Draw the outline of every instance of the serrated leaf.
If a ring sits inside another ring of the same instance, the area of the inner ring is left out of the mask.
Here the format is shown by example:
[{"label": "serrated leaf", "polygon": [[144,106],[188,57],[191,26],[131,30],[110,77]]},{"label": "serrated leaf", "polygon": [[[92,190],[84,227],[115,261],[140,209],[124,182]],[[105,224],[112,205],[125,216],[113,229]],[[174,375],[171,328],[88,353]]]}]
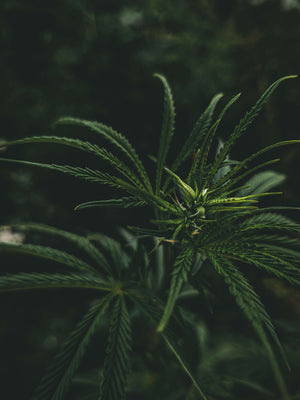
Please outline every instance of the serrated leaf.
[{"label": "serrated leaf", "polygon": [[250,187],[239,190],[236,195],[240,197],[258,193],[263,193],[284,182],[287,176],[274,171],[269,170],[258,173],[251,178],[245,182],[245,185]]},{"label": "serrated leaf", "polygon": [[180,293],[183,283],[187,280],[187,276],[191,269],[194,253],[192,248],[189,247],[182,250],[182,251],[177,258],[174,265],[174,269],[172,273],[171,279],[171,283],[166,306],[162,317],[157,329],[158,332],[162,332],[165,328],[172,314],[177,298]]},{"label": "serrated leaf", "polygon": [[222,276],[229,287],[229,291],[234,297],[237,303],[251,323],[265,345],[267,338],[264,333],[265,329],[269,332],[276,343],[286,363],[288,364],[287,360],[271,320],[264,307],[258,295],[257,295],[252,287],[243,275],[229,260],[212,253],[210,253],[210,258],[217,272]]},{"label": "serrated leaf", "polygon": [[134,197],[125,197],[116,199],[101,200],[93,201],[82,203],[78,205],[73,209],[78,210],[80,210],[93,207],[111,207],[120,208],[141,207],[145,205],[146,204],[144,201],[138,200]]},{"label": "serrated leaf", "polygon": [[0,250],[9,251],[16,253],[22,253],[31,255],[51,260],[71,267],[76,269],[80,271],[93,273],[98,275],[99,273],[96,269],[84,261],[64,251],[45,246],[36,245],[28,244],[21,244],[1,243],[0,241]]},{"label": "serrated leaf", "polygon": [[116,300],[112,313],[108,342],[102,375],[99,400],[125,400],[126,396],[127,377],[130,369],[130,362],[131,344],[132,340],[131,335],[131,329],[129,317],[125,301],[123,295],[119,295]]},{"label": "serrated leaf", "polygon": [[150,192],[153,192],[151,184],[148,176],[143,165],[134,149],[127,139],[121,134],[117,132],[110,127],[98,122],[94,121],[89,121],[77,118],[69,117],[63,117],[58,119],[55,124],[67,124],[83,126],[88,128],[104,137],[117,147],[130,159],[137,169],[145,185]]},{"label": "serrated leaf", "polygon": [[285,80],[297,77],[294,75],[283,77],[274,82],[263,94],[256,103],[244,116],[240,121],[229,138],[225,143],[224,146],[218,155],[212,166],[208,176],[207,181],[210,182],[213,177],[226,157],[232,147],[238,139],[253,121],[258,115],[264,105],[268,100],[277,87]]},{"label": "serrated leaf", "polygon": [[194,151],[200,142],[205,136],[210,125],[214,110],[218,102],[223,95],[222,94],[218,94],[214,96],[206,110],[201,115],[194,126],[188,137],[179,154],[172,165],[171,170],[175,172],[180,166]]},{"label": "serrated leaf", "polygon": [[53,362],[49,367],[46,374],[42,379],[31,400],[63,400],[68,389],[84,355],[88,345],[99,323],[103,317],[114,295],[109,294],[102,299],[99,303],[93,306],[64,341],[60,350],[57,354]]},{"label": "serrated leaf", "polygon": [[34,273],[21,273],[17,274],[11,274],[0,277],[0,291],[3,292],[25,290],[59,288],[83,288],[104,291],[111,291],[111,284],[97,276],[93,275],[73,273],[66,274]]},{"label": "serrated leaf", "polygon": [[159,74],[153,75],[162,81],[164,88],[164,103],[163,120],[160,140],[157,158],[156,181],[156,194],[160,193],[159,192],[161,183],[162,175],[171,141],[172,137],[174,133],[175,117],[175,111],[172,93],[167,81],[166,78]]},{"label": "serrated leaf", "polygon": [[25,230],[31,230],[41,232],[45,232],[45,233],[54,235],[58,237],[61,237],[74,243],[80,248],[86,251],[94,261],[96,261],[98,265],[102,268],[108,273],[110,273],[110,267],[108,262],[104,256],[86,237],[62,230],[55,227],[42,224],[34,223],[24,223],[22,224],[16,224],[10,225],[11,228]]}]

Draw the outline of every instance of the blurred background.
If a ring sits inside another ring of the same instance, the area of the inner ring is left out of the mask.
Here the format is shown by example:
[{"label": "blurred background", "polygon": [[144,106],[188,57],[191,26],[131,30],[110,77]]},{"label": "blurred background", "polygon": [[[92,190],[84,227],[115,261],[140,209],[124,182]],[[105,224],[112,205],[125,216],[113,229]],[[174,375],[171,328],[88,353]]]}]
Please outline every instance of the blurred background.
[{"label": "blurred background", "polygon": [[[1,124],[0,141],[35,135],[75,136],[92,141],[95,137],[84,129],[65,127],[52,128],[52,124],[58,117],[68,115],[102,122],[125,134],[151,169],[147,155],[156,153],[162,117],[162,87],[152,74],[158,72],[166,76],[172,88],[175,101],[177,117],[174,151],[180,147],[198,117],[215,93],[223,92],[226,100],[241,91],[242,97],[229,111],[219,132],[220,137],[226,138],[244,113],[273,81],[285,75],[298,74],[300,64],[300,0],[142,0],[138,1],[128,0],[43,0],[2,0],[0,6],[0,118]],[[11,399],[28,397],[63,337],[79,318],[84,309],[76,294],[57,291],[53,294],[27,293],[1,295],[0,309],[1,313],[0,328],[1,351],[0,378]],[[0,225],[31,221],[45,223],[80,233],[95,231],[116,235],[116,226],[141,224],[149,218],[146,212],[92,209],[76,213],[72,210],[77,203],[109,197],[108,189],[47,171],[0,163],[1,198]],[[283,83],[275,93],[251,128],[234,149],[232,158],[240,160],[252,152],[277,141],[299,138],[300,78]],[[264,292],[263,298],[271,315],[284,326],[293,324],[288,333],[279,331],[291,344],[291,332],[299,331],[300,293],[276,281],[254,277]],[[33,144],[14,147],[8,150],[0,148],[0,156],[43,162],[100,167],[98,161],[62,146]],[[300,205],[300,148],[296,146],[283,147],[277,154],[282,160],[273,168],[288,176],[281,188],[284,193],[282,202],[287,205]],[[222,301],[215,299],[215,313],[205,321],[214,336],[221,328],[229,333],[241,315],[233,316],[231,306],[224,311],[228,294],[222,292]],[[1,255],[1,271],[22,270],[25,260],[20,257]],[[288,378],[295,394],[300,391],[293,377],[295,366]]]}]

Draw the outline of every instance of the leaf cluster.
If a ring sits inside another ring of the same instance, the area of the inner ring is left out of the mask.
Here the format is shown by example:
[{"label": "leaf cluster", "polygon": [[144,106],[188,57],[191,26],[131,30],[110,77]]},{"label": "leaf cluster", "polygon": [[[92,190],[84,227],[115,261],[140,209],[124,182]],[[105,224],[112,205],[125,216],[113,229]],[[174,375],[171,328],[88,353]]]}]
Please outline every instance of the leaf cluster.
[{"label": "leaf cluster", "polygon": [[[153,210],[152,226],[131,228],[139,237],[124,230],[130,251],[126,252],[116,240],[103,235],[92,235],[89,239],[45,225],[31,224],[17,227],[52,234],[70,241],[86,253],[87,261],[61,250],[33,244],[12,244],[0,243],[0,250],[19,252],[51,260],[71,268],[71,273],[23,273],[5,276],[0,279],[0,288],[5,291],[52,287],[85,288],[100,291],[100,300],[84,317],[67,339],[37,390],[34,399],[63,399],[99,321],[111,311],[106,358],[103,365],[99,399],[124,399],[130,362],[132,335],[129,304],[147,315],[157,326],[156,333],[162,337],[198,390],[201,397],[206,398],[177,349],[172,323],[182,325],[176,303],[189,283],[200,294],[203,263],[210,265],[223,280],[239,306],[252,325],[266,349],[283,399],[289,398],[272,345],[273,341],[288,364],[274,326],[262,302],[241,268],[244,263],[298,286],[300,282],[300,265],[299,224],[279,213],[285,207],[259,207],[259,198],[282,193],[269,191],[284,180],[284,175],[263,169],[279,159],[262,162],[253,166],[252,161],[272,149],[300,142],[292,140],[271,144],[240,161],[230,160],[230,151],[254,120],[277,87],[284,81],[295,76],[283,77],[272,84],[249,111],[243,116],[225,142],[220,142],[216,152],[211,154],[218,127],[225,114],[240,96],[232,97],[215,119],[214,112],[222,94],[216,95],[199,118],[174,159],[169,161],[169,154],[175,129],[175,111],[172,93],[165,76],[154,74],[162,83],[164,91],[164,106],[162,128],[156,157],[151,157],[156,166],[154,183],[134,148],[124,136],[107,125],[71,117],[63,117],[55,123],[84,126],[116,148],[122,158],[104,147],[84,140],[55,136],[37,136],[6,142],[5,146],[29,143],[55,143],[76,148],[94,155],[107,163],[110,169],[106,171],[77,166],[50,164],[8,159],[1,160],[58,171],[87,181],[107,185],[125,192],[125,196],[112,199],[101,199],[77,205],[76,210],[94,207],[133,207],[150,206]],[[154,251],[149,254],[138,239],[146,236],[155,240]],[[188,171],[184,178],[179,171],[189,162]],[[103,251],[93,244],[94,239],[98,241]],[[168,282],[167,290],[161,290],[164,282]]]}]

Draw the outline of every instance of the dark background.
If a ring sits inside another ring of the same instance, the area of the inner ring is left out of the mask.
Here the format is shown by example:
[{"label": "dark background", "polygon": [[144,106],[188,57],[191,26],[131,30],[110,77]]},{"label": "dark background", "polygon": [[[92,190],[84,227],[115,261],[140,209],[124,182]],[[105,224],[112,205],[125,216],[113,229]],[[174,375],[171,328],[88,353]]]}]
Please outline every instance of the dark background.
[{"label": "dark background", "polygon": [[[91,141],[98,139],[85,130],[66,127],[50,128],[56,118],[66,115],[100,121],[125,134],[134,145],[143,160],[151,168],[147,155],[156,153],[162,115],[162,87],[152,76],[155,71],[164,74],[172,87],[177,112],[177,124],[173,150],[179,149],[185,137],[214,94],[222,91],[227,99],[241,91],[242,97],[229,111],[218,134],[225,139],[243,114],[272,82],[282,76],[299,73],[300,60],[300,1],[203,0],[192,1],[182,0],[104,1],[64,0],[40,1],[2,0],[0,7],[0,104],[1,138],[5,140],[43,134],[81,137]],[[1,356],[0,377],[2,390],[10,393],[10,398],[26,398],[39,379],[43,367],[55,351],[65,333],[69,331],[84,309],[82,296],[59,292],[50,294],[33,293],[1,295],[1,319],[0,324]],[[110,190],[47,171],[1,163],[0,173],[1,191],[0,224],[31,221],[45,223],[80,233],[95,231],[116,234],[116,226],[140,224],[149,217],[146,212],[106,210],[91,210],[75,213],[72,208],[80,202],[109,197]],[[299,139],[300,78],[282,83],[253,126],[233,150],[232,158],[239,160],[254,151],[280,140]],[[1,156],[44,162],[102,167],[98,160],[83,156],[77,151],[55,145],[32,144],[19,146],[0,152]],[[270,314],[279,320],[286,317],[294,323],[300,315],[300,295],[294,289],[269,283],[261,283]],[[300,195],[299,175],[300,147],[288,146],[279,151],[281,162],[274,168],[288,176],[282,187],[284,204],[299,205]],[[30,270],[25,258],[4,255],[1,260],[1,271]],[[230,324],[221,305],[216,304],[215,320],[222,318],[224,329]],[[294,392],[300,389],[291,378]]]}]

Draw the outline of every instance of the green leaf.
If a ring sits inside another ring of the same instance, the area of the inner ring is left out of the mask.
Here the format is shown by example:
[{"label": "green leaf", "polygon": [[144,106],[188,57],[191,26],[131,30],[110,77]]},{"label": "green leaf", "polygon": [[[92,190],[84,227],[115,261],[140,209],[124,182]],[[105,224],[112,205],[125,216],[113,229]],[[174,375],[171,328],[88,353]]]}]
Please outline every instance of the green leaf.
[{"label": "green leaf", "polygon": [[22,273],[18,274],[12,274],[0,277],[0,292],[39,289],[62,288],[83,288],[95,290],[111,291],[111,284],[104,280],[99,276],[84,274],[73,273],[69,274],[45,273]]},{"label": "green leaf", "polygon": [[163,120],[160,141],[158,152],[157,160],[156,179],[156,194],[159,193],[162,176],[163,171],[167,155],[170,145],[172,137],[174,133],[175,117],[175,111],[172,93],[167,81],[163,76],[159,74],[153,75],[162,81],[164,88],[164,105]]},{"label": "green leaf", "polygon": [[239,190],[236,195],[237,196],[241,197],[253,194],[266,192],[276,186],[279,185],[285,181],[286,177],[285,175],[279,173],[274,171],[269,170],[258,173],[251,178],[245,182],[245,185],[250,187]]},{"label": "green leaf", "polygon": [[115,269],[119,278],[121,273],[121,269],[128,266],[130,260],[128,255],[122,248],[121,244],[117,241],[110,237],[109,236],[97,233],[98,234],[92,234],[88,236],[90,240],[96,241],[100,244],[102,248],[106,250],[112,260],[114,269]]},{"label": "green leaf", "polygon": [[157,329],[158,332],[162,332],[165,328],[172,314],[177,298],[180,293],[183,283],[187,280],[187,276],[190,270],[191,270],[194,253],[192,247],[184,248],[177,258],[174,265],[174,269],[172,273],[171,282],[167,303],[162,317]]},{"label": "green leaf", "polygon": [[[249,164],[252,160],[266,152],[273,149],[283,146],[293,144],[299,144],[300,140],[291,140],[287,141],[279,142],[266,147],[251,155],[245,159],[237,165],[219,180],[210,188],[215,191],[215,188],[221,188],[221,192],[232,186],[239,181],[256,170],[263,167],[275,162],[279,162],[279,159],[276,159],[266,162],[247,170],[245,173],[241,174],[236,178],[232,180],[230,180],[233,176],[237,175],[242,169],[247,168],[247,164]],[[228,183],[224,185],[227,181]],[[218,191],[215,192],[218,193]]]},{"label": "green leaf", "polygon": [[131,344],[132,340],[131,335],[131,329],[129,317],[125,301],[124,296],[120,294],[117,298],[112,312],[106,356],[103,369],[99,400],[125,400],[126,394],[127,377],[130,369],[130,362]]},{"label": "green leaf", "polygon": [[219,100],[222,98],[223,94],[217,94],[211,101],[209,105],[205,111],[201,115],[194,126],[188,137],[179,154],[172,165],[171,170],[175,172],[180,166],[194,151],[200,142],[205,136],[210,125],[214,110]]},{"label": "green leaf", "polygon": [[264,93],[250,110],[250,111],[246,113],[239,123],[235,128],[229,139],[225,142],[224,146],[216,158],[213,164],[208,177],[208,183],[213,177],[219,168],[221,164],[224,160],[232,147],[238,139],[253,121],[257,117],[265,103],[266,103],[272,94],[275,90],[280,84],[282,82],[287,79],[295,78],[298,76],[292,75],[283,77],[274,82]]},{"label": "green leaf", "polygon": [[132,162],[135,166],[139,173],[145,185],[151,193],[153,192],[151,184],[148,176],[143,165],[134,149],[127,139],[121,134],[117,132],[110,127],[98,122],[93,121],[89,121],[77,118],[69,117],[63,117],[58,119],[55,124],[65,124],[77,125],[87,127],[93,131],[101,135],[108,140],[122,151]]},{"label": "green leaf", "polygon": [[240,224],[239,231],[245,231],[263,229],[278,229],[283,231],[296,232],[300,232],[300,225],[288,218],[280,214],[268,212],[270,213],[266,213],[258,214],[246,219],[243,223]]},{"label": "green leaf", "polygon": [[243,275],[229,260],[210,252],[210,258],[217,272],[222,276],[229,287],[230,293],[234,296],[237,303],[251,323],[264,344],[267,339],[265,335],[265,329],[269,332],[277,345],[287,365],[288,363],[274,327],[268,314],[258,295],[257,295],[252,287]]},{"label": "green leaf", "polygon": [[9,226],[12,228],[24,230],[31,230],[40,232],[44,232],[59,237],[61,237],[74,243],[80,248],[81,248],[102,268],[108,273],[110,273],[110,266],[104,255],[85,237],[59,229],[58,228],[42,224],[34,223],[26,223],[22,224],[13,224]]},{"label": "green leaf", "polygon": [[82,203],[76,206],[74,210],[79,210],[87,208],[96,207],[119,207],[124,208],[137,207],[141,207],[145,205],[145,201],[138,200],[134,197],[124,197],[122,198],[105,200],[101,200],[93,201]]},{"label": "green leaf", "polygon": [[4,243],[0,242],[0,250],[9,251],[16,253],[22,253],[31,255],[36,256],[54,261],[71,267],[80,271],[93,273],[99,275],[99,272],[95,268],[88,264],[84,261],[64,251],[44,246],[28,244],[18,244]]},{"label": "green leaf", "polygon": [[[240,96],[240,94],[235,96],[228,102],[219,115],[216,122],[213,124],[205,138],[195,158],[189,175],[191,179],[195,179],[195,175],[200,188],[202,185],[202,181],[203,177],[204,169],[207,163],[208,155],[217,129],[222,119],[226,112],[230,107]],[[206,187],[205,183],[203,187]]]},{"label": "green leaf", "polygon": [[5,143],[6,146],[28,143],[56,143],[65,145],[79,149],[90,153],[108,162],[129,180],[133,184],[138,187],[143,188],[144,186],[136,175],[125,163],[120,160],[113,154],[107,150],[89,142],[78,139],[58,137],[54,136],[35,136]]},{"label": "green leaf", "polygon": [[248,264],[253,265],[277,277],[285,280],[292,284],[299,286],[300,284],[300,270],[299,265],[295,264],[295,260],[291,263],[290,257],[281,253],[279,248],[275,249],[271,249],[264,245],[261,246],[257,243],[244,243],[242,239],[235,242],[219,243],[215,246],[211,246],[210,249],[225,256],[232,257]]},{"label": "green leaf", "polygon": [[102,299],[99,303],[93,306],[64,341],[60,350],[57,354],[53,362],[49,367],[46,374],[42,379],[33,396],[32,400],[61,400],[65,399],[65,395],[72,381],[73,376],[77,370],[83,357],[86,352],[87,347],[99,323],[103,317],[114,295],[109,294]]},{"label": "green leaf", "polygon": [[129,183],[115,176],[97,170],[93,170],[89,168],[74,167],[66,165],[46,164],[25,161],[6,159],[0,159],[0,161],[6,161],[32,166],[36,166],[61,172],[84,180],[103,184],[126,191],[130,194],[135,196],[137,200],[144,201],[148,204],[163,211],[177,214],[177,210],[175,206],[149,191],[143,190],[133,186]]}]

